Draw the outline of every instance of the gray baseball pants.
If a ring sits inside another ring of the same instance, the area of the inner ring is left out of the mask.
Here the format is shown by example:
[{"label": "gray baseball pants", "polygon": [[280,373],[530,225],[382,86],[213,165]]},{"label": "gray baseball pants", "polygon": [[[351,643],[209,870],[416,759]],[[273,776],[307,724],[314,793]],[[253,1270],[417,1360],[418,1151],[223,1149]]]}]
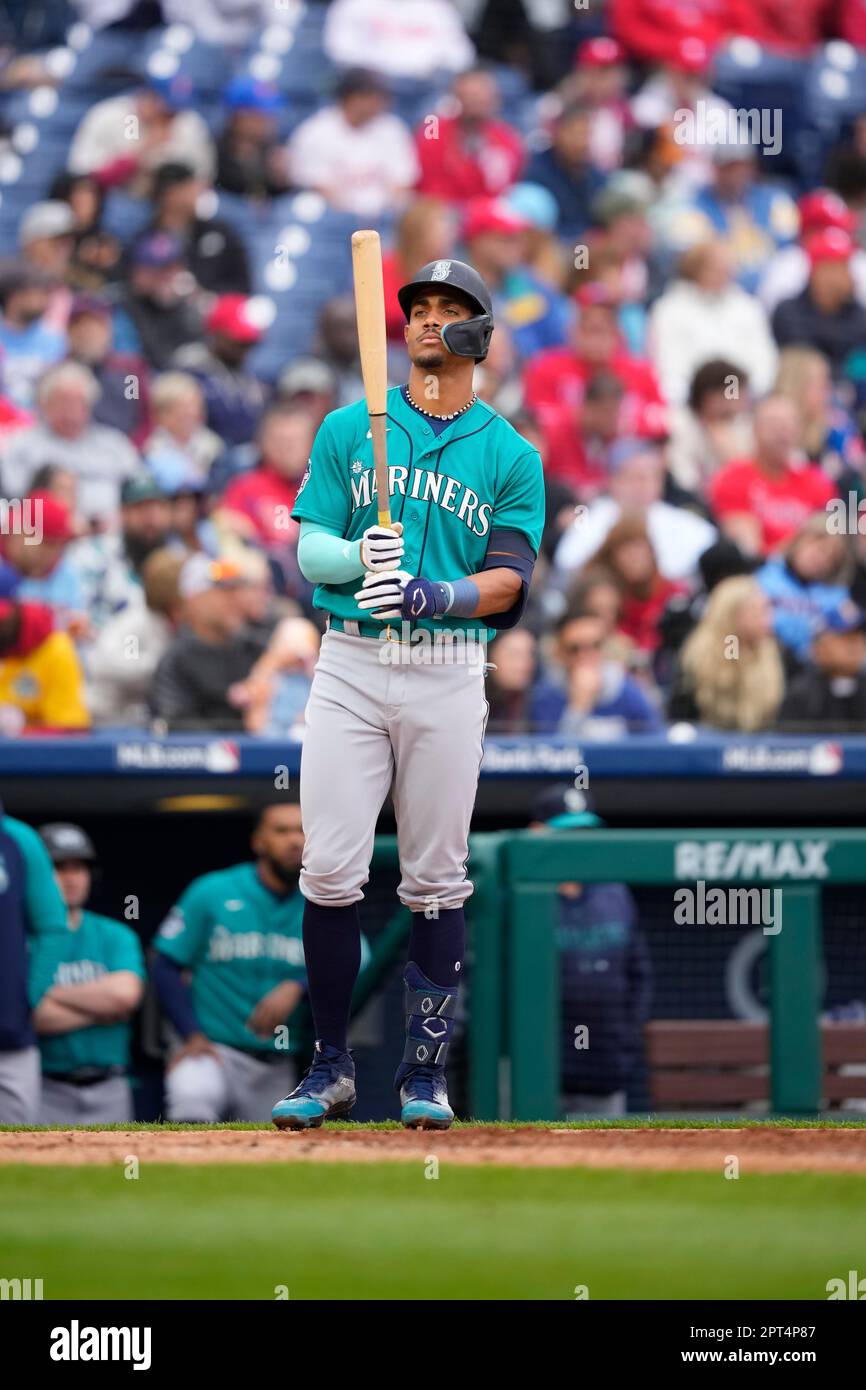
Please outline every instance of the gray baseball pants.
[{"label": "gray baseball pants", "polygon": [[300,777],[300,796],[306,843],[299,888],[305,897],[321,905],[345,906],[361,899],[367,881],[378,815],[390,789],[397,821],[401,876],[397,895],[411,911],[459,908],[474,890],[466,872],[469,828],[476,794],[488,708],[484,692],[485,651],[480,644],[388,642],[329,630],[324,636],[307,707]]},{"label": "gray baseball pants", "polygon": [[125,1076],[110,1077],[87,1086],[76,1086],[68,1082],[54,1080],[46,1074],[43,1078],[39,1123],[43,1125],[58,1124],[79,1125],[105,1123],[125,1123],[134,1120],[134,1111],[132,1093],[129,1082]]},{"label": "gray baseball pants", "polygon": [[38,1120],[41,1086],[41,1064],[39,1047],[35,1046],[29,1048],[11,1051],[0,1051],[0,1124],[36,1124]]}]

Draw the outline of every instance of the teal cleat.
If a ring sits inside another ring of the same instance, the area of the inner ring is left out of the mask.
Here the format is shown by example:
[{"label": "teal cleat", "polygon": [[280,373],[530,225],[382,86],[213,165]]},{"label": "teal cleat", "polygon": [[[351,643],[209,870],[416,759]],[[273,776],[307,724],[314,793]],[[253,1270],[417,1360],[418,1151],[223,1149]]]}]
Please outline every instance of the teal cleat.
[{"label": "teal cleat", "polygon": [[443,1069],[436,1067],[419,1067],[405,1078],[400,1090],[401,1110],[401,1122],[405,1128],[448,1130],[454,1119],[454,1113],[450,1106]]},{"label": "teal cleat", "polygon": [[277,1128],[301,1130],[320,1127],[325,1120],[341,1118],[349,1114],[356,1101],[354,1064],[350,1052],[342,1052],[316,1041],[313,1063],[296,1089],[272,1108],[272,1119]]}]

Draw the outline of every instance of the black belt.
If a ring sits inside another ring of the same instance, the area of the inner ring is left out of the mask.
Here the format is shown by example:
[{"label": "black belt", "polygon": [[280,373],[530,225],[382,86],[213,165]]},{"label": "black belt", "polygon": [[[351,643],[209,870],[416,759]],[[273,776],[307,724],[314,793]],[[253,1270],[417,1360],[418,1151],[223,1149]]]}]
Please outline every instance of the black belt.
[{"label": "black belt", "polygon": [[126,1075],[125,1067],[117,1066],[112,1066],[107,1068],[89,1067],[82,1067],[68,1073],[45,1073],[45,1079],[81,1087],[90,1086],[109,1079]]}]

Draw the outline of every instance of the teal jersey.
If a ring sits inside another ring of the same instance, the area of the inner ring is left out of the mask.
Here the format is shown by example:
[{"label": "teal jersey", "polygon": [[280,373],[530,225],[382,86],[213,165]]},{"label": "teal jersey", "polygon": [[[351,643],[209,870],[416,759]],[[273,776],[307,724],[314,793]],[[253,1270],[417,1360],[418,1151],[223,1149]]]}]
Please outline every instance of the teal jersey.
[{"label": "teal jersey", "polygon": [[204,1034],[212,1041],[239,1048],[267,1052],[273,1048],[273,1039],[264,1039],[249,1031],[245,1023],[262,997],[279,984],[292,979],[305,982],[302,930],[303,898],[299,891],[281,896],[271,892],[260,880],[255,864],[244,863],[197,878],[189,886],[162,925],[153,942],[154,948],[190,971],[192,1003]]},{"label": "teal jersey", "polygon": [[[136,932],[120,922],[84,909],[78,928],[41,934],[32,944],[30,954],[29,987],[31,1006],[35,1007],[52,986],[91,983],[103,975],[118,971],[130,971],[143,980],[146,976],[143,952]],[[132,1025],[124,1023],[96,1024],[65,1033],[40,1037],[43,1072],[47,1075],[70,1072],[82,1067],[128,1067]]]},{"label": "teal jersey", "polygon": [[[391,518],[403,522],[405,551],[401,567],[412,575],[439,581],[453,581],[481,571],[492,529],[501,527],[522,532],[537,555],[544,522],[543,470],[539,454],[501,415],[480,400],[436,436],[429,422],[405,401],[401,388],[392,388],[387,395],[387,436]],[[378,503],[367,405],[363,400],[330,413],[320,425],[291,516],[330,527],[352,542],[378,521]],[[362,586],[357,578],[342,585],[318,585],[313,604],[342,619],[365,620],[352,595]],[[419,620],[417,627],[463,629],[485,637],[492,633],[483,619],[448,618],[444,620]]]},{"label": "teal jersey", "polygon": [[[67,913],[54,874],[53,866],[45,846],[37,832],[27,824],[7,815],[2,815],[2,828],[14,841],[21,855],[24,867],[24,912],[28,934],[34,937],[53,931],[65,932],[67,928]],[[5,866],[0,855],[0,886],[7,877]]]}]

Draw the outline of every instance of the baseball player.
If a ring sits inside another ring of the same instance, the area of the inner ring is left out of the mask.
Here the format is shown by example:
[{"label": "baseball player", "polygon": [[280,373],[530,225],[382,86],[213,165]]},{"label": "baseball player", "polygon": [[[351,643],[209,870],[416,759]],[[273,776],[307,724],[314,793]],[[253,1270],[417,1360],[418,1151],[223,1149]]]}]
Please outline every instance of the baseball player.
[{"label": "baseball player", "polygon": [[126,1123],[135,1117],[128,1075],[131,1030],[129,1020],[142,1000],[145,975],[143,952],[136,932],[123,923],[87,910],[96,855],[91,839],[81,827],[67,823],[50,823],[40,828],[39,834],[53,864],[54,873],[66,910],[65,930],[40,935],[31,947],[29,979],[33,1021],[40,1043],[42,1070],[41,1124]]},{"label": "baseball player", "polygon": [[387,432],[391,527],[379,527],[370,423],[363,400],[327,415],[318,432],[292,515],[301,523],[298,556],[301,571],[317,586],[313,602],[329,614],[306,714],[300,792],[306,843],[300,886],[304,899],[303,938],[317,1043],[311,1068],[299,1086],[272,1110],[278,1127],[305,1128],[348,1113],[355,1101],[354,1064],[347,1043],[347,1018],[359,960],[358,902],[363,896],[379,811],[390,789],[397,819],[401,865],[400,900],[413,912],[406,987],[407,1042],[395,1079],[406,1127],[448,1127],[452,1121],[444,1070],[464,953],[464,902],[473,890],[465,869],[486,717],[483,656],[489,631],[514,626],[522,611],[541,537],[544,508],[542,465],[537,451],[472,391],[473,364],[485,360],[493,328],[490,294],[479,274],[465,262],[445,260],[427,264],[399,291],[411,368],[408,383],[387,393]]},{"label": "baseball player", "polygon": [[38,1121],[41,1087],[40,1058],[28,1001],[28,945],[44,936],[65,932],[65,909],[52,874],[50,860],[35,829],[5,814],[0,805],[0,1124],[34,1124]]},{"label": "baseball player", "polygon": [[280,804],[263,809],[251,840],[256,860],[203,875],[191,883],[156,934],[153,976],[164,1011],[182,1041],[166,1068],[166,1118],[177,1121],[211,1122],[230,1117],[250,1121],[267,1119],[275,1090],[297,1079],[287,1022],[306,990],[301,924],[303,901],[297,891],[303,844],[300,807]]}]

